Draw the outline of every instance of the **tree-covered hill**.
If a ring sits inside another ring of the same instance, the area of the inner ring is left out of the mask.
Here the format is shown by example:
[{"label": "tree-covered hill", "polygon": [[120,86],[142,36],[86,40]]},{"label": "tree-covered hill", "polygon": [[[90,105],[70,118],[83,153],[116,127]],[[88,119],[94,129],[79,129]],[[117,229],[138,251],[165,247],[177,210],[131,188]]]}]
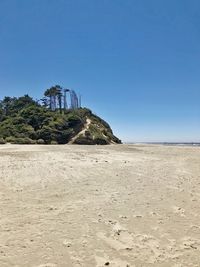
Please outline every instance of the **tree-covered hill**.
[{"label": "tree-covered hill", "polygon": [[113,133],[109,125],[104,120],[93,114],[88,108],[65,109],[61,104],[60,93],[56,96],[51,96],[51,92],[46,92],[46,98],[43,98],[42,101],[36,101],[28,95],[16,98],[17,97],[5,97],[0,103],[0,143],[29,144],[65,144],[69,143],[80,144],[101,144],[122,143],[119,139],[113,135]]}]

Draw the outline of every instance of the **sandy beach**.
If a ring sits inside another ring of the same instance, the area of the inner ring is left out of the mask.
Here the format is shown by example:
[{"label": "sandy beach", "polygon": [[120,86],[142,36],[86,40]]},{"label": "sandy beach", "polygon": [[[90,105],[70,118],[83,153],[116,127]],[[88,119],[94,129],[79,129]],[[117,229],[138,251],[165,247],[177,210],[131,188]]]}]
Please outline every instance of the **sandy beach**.
[{"label": "sandy beach", "polygon": [[101,267],[105,266],[118,267],[181,267],[200,266],[200,147],[183,147],[152,145],[128,145],[94,146],[63,145],[59,146],[20,145],[1,145],[0,150],[0,267],[74,267],[78,266],[91,267]]}]

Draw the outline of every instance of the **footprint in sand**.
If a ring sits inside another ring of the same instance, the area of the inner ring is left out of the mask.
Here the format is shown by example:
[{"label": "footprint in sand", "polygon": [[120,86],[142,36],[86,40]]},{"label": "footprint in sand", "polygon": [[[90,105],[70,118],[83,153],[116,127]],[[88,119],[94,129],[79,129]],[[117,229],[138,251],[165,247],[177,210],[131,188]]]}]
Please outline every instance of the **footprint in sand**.
[{"label": "footprint in sand", "polygon": [[184,215],[185,211],[183,208],[175,206],[171,207],[173,208],[173,212],[180,215],[181,216],[185,217],[185,213]]},{"label": "footprint in sand", "polygon": [[67,240],[64,240],[63,243],[64,246],[68,247],[68,248],[72,246],[72,243]]},{"label": "footprint in sand", "polygon": [[128,231],[123,227],[117,222],[116,222],[113,227],[113,230],[115,234],[120,235],[121,232],[124,231]]},{"label": "footprint in sand", "polygon": [[107,237],[104,233],[100,232],[98,234],[97,232],[97,237],[102,240],[109,246],[114,249],[118,251],[120,250],[124,250],[128,247],[126,245],[115,239],[111,237]]},{"label": "footprint in sand", "polygon": [[[130,267],[129,263],[118,258],[111,260],[107,260],[110,258],[106,255],[103,256],[105,257],[95,256],[96,266],[97,267],[103,267],[107,266],[118,267]],[[133,267],[135,267],[134,265],[130,265]]]},{"label": "footprint in sand", "polygon": [[196,250],[199,249],[200,245],[200,244],[199,240],[190,238],[191,237],[185,237],[183,240],[183,245],[181,245],[181,248],[185,250],[188,250],[192,249]]},{"label": "footprint in sand", "polygon": [[132,244],[133,242],[132,237],[130,233],[128,233],[127,229],[120,225],[119,222],[114,222],[110,220],[111,221],[112,229],[110,235],[108,236],[104,233],[101,232],[97,233],[97,237],[104,241],[107,245],[114,249],[118,251],[121,250],[131,251],[133,249]]}]

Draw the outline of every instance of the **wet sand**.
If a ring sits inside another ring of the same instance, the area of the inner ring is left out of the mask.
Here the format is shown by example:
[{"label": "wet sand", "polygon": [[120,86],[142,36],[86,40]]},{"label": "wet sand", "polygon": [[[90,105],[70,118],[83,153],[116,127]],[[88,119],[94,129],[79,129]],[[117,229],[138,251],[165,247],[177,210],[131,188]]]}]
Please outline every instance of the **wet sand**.
[{"label": "wet sand", "polygon": [[110,266],[115,267],[181,267],[200,266],[200,147],[178,147],[155,145],[124,145],[102,146],[50,146],[0,145],[0,267],[69,267],[73,266],[96,267]]}]

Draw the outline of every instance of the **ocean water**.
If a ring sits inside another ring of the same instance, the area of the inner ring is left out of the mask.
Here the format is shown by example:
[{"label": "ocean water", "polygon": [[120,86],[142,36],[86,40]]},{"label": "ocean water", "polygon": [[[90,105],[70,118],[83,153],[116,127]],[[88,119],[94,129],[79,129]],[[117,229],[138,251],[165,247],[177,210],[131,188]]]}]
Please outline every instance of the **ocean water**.
[{"label": "ocean water", "polygon": [[174,146],[200,146],[200,143],[196,142],[198,143],[192,142],[184,142],[186,143],[182,142],[137,142],[133,143],[135,142],[131,142],[126,144],[146,144],[159,145]]}]

